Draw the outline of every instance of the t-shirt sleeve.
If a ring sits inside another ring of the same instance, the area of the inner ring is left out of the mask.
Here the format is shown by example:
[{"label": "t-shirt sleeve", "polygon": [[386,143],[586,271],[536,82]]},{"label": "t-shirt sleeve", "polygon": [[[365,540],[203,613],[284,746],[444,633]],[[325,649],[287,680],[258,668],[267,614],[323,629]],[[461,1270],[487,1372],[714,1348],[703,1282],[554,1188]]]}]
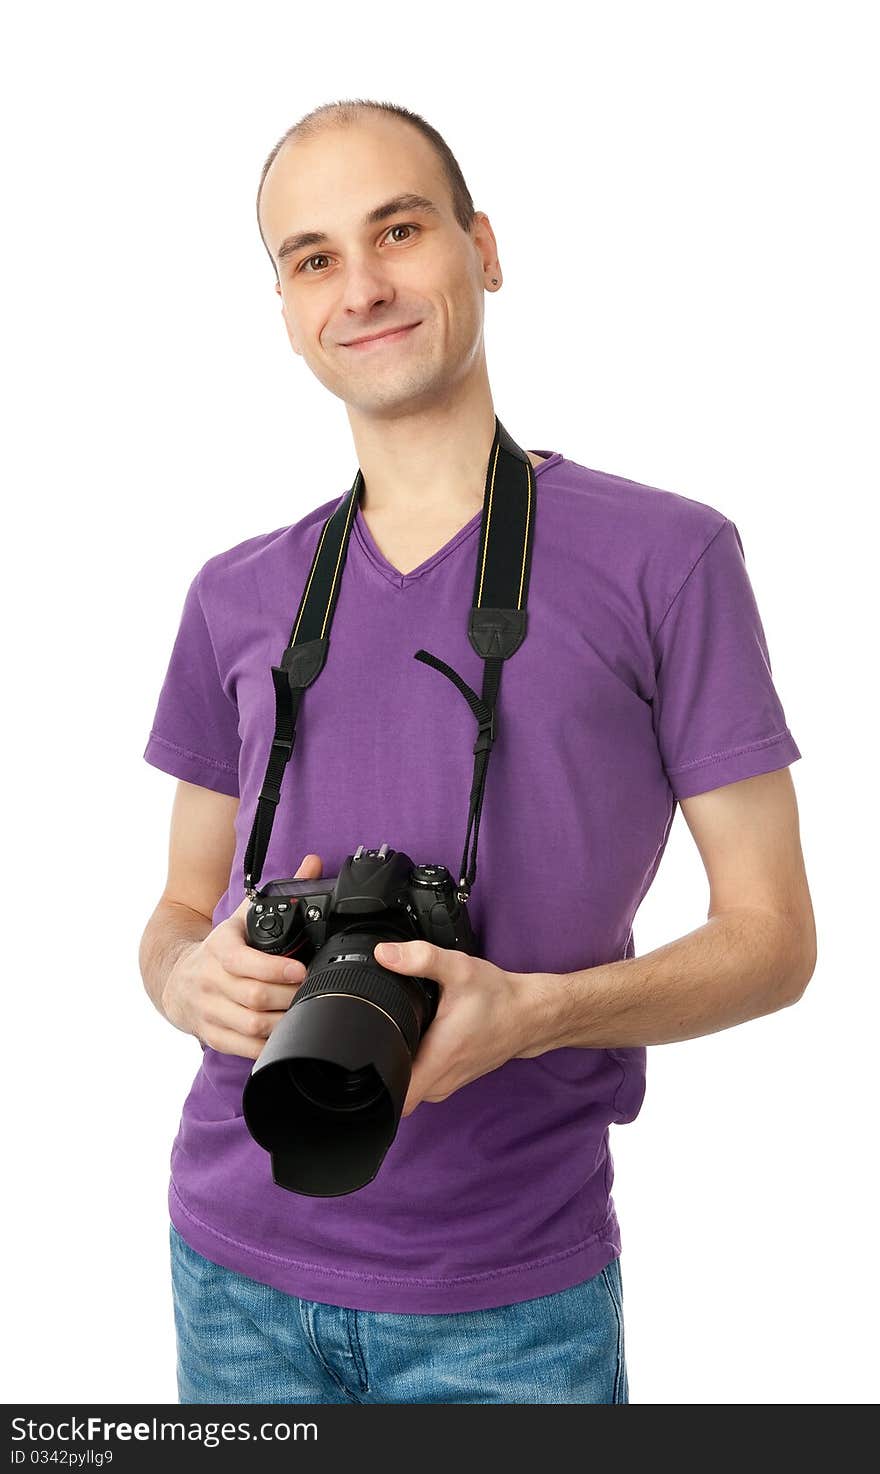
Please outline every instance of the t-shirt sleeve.
[{"label": "t-shirt sleeve", "polygon": [[773,682],[769,652],[752,585],[747,572],[742,542],[735,524],[726,518],[691,570],[665,614],[654,636],[655,669],[654,726],[663,765],[676,800],[787,766],[801,757]]},{"label": "t-shirt sleeve", "polygon": [[235,797],[239,796],[238,766],[240,745],[237,706],[224,689],[200,594],[201,569],[190,585],[143,757],[152,765],[178,778]]}]

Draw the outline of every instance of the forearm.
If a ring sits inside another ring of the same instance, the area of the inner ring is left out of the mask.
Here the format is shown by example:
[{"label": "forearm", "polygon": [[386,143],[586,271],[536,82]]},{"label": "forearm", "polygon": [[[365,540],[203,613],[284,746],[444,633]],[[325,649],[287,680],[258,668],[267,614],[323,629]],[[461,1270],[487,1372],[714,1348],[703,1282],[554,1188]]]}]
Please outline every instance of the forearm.
[{"label": "forearm", "polygon": [[790,925],[769,912],[745,909],[716,914],[696,930],[646,954],[566,974],[525,974],[524,1005],[530,1012],[528,1035],[534,1042],[521,1057],[531,1057],[559,1047],[620,1048],[666,1043],[693,1038],[728,1028],[794,1003],[810,978],[811,966],[800,938]]},{"label": "forearm", "polygon": [[158,1011],[165,1017],[162,999],[167,980],[175,964],[182,955],[200,943],[212,931],[212,922],[202,914],[182,904],[164,900],[159,902],[144,931],[139,948],[139,965],[147,993]]}]

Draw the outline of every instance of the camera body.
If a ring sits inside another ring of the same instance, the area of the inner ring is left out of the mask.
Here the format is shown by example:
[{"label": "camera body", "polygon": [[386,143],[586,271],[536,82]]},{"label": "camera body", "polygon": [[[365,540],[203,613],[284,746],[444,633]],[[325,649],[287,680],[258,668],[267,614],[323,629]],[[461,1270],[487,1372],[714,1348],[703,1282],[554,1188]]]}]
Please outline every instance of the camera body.
[{"label": "camera body", "polygon": [[245,1086],[242,1109],[253,1139],[271,1153],[274,1182],[286,1189],[314,1196],[333,1196],[353,1191],[373,1179],[396,1133],[416,1051],[437,1010],[440,990],[435,980],[396,974],[374,959],[378,942],[425,939],[438,946],[475,954],[477,946],[464,900],[460,901],[450,872],[443,864],[414,864],[409,856],[384,844],[378,849],[359,849],[344,862],[338,877],[315,880],[282,879],[269,882],[257,891],[246,916],[248,944],[266,953],[296,958],[306,965],[306,975],[285,1015],[268,1038]]},{"label": "camera body", "polygon": [[246,916],[248,944],[269,954],[295,957],[309,967],[332,934],[346,935],[356,924],[376,925],[375,941],[426,939],[439,946],[474,953],[475,941],[465,903],[457,901],[454,883],[446,865],[413,863],[407,855],[384,844],[377,850],[365,850],[362,845],[345,862],[338,877],[315,880],[281,879],[262,885]]}]

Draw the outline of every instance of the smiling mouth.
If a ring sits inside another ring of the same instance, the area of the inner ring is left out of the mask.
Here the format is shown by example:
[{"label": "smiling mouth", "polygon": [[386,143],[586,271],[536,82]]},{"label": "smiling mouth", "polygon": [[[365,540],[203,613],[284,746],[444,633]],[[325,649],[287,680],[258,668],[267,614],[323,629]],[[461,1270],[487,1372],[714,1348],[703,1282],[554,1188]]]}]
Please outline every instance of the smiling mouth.
[{"label": "smiling mouth", "polygon": [[354,350],[367,350],[381,345],[394,343],[403,339],[420,324],[416,323],[375,336],[342,345]]}]

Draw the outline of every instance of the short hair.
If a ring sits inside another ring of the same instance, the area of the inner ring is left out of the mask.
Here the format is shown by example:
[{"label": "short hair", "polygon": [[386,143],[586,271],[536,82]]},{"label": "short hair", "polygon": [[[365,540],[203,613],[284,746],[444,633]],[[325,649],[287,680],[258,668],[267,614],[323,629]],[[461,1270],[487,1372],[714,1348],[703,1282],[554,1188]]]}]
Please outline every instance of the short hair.
[{"label": "short hair", "polygon": [[323,104],[308,113],[290,127],[275,144],[263,165],[256,200],[258,229],[278,279],[277,268],[262,231],[259,214],[262,189],[269,170],[279,151],[291,138],[313,138],[329,126],[354,124],[363,115],[370,112],[397,117],[419,130],[436,151],[449,186],[455,218],[464,231],[469,232],[475,216],[473,200],[456,158],[441,134],[420,115],[400,105],[360,98],[354,98]]}]

